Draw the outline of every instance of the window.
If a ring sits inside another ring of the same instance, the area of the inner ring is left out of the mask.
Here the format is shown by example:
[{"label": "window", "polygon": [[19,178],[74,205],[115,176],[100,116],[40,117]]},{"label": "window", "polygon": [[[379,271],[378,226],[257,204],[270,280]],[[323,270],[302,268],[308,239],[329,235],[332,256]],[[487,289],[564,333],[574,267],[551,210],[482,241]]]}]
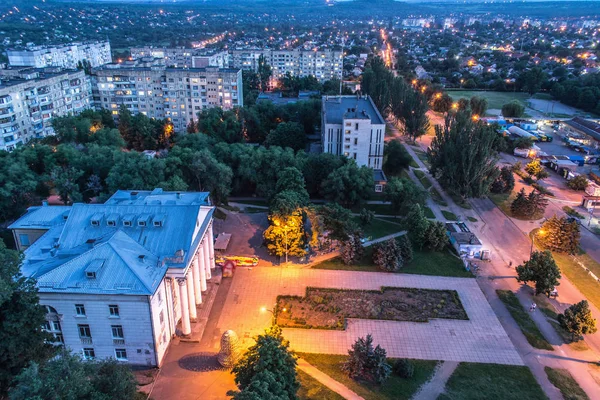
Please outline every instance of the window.
[{"label": "window", "polygon": [[86,316],[85,308],[83,304],[77,304],[75,305],[76,311],[76,315],[79,316]]},{"label": "window", "polygon": [[381,184],[377,184],[376,186],[375,184],[375,192],[379,193],[383,192],[383,186]]},{"label": "window", "polygon": [[83,348],[83,355],[85,359],[91,360],[95,358],[95,352],[93,348]]},{"label": "window", "polygon": [[359,129],[359,125],[357,122],[355,125],[355,130],[358,130]]},{"label": "window", "polygon": [[20,234],[19,236],[19,240],[22,246],[29,246],[30,244],[29,238],[27,234]]},{"label": "window", "polygon": [[127,354],[126,349],[115,349],[115,355],[117,360],[121,360],[126,361],[127,359]]},{"label": "window", "polygon": [[121,325],[112,325],[111,327],[113,339],[122,339],[124,338],[123,333],[123,329]]},{"label": "window", "polygon": [[355,138],[354,141],[354,145],[357,145],[358,143],[358,138]]},{"label": "window", "polygon": [[91,338],[91,331],[89,325],[83,325],[79,324],[78,326],[80,339],[81,338]]},{"label": "window", "polygon": [[120,316],[119,312],[119,308],[118,305],[109,305],[109,315],[112,317],[118,317]]},{"label": "window", "polygon": [[162,325],[164,322],[164,315],[162,310],[159,314],[159,320]]}]

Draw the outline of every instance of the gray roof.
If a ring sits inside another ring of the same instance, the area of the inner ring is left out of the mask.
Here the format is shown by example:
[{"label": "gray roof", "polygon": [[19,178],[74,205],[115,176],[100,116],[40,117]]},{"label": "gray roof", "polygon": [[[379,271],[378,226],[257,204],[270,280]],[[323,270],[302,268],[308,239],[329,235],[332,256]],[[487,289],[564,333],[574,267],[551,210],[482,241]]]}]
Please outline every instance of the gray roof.
[{"label": "gray roof", "polygon": [[211,205],[209,196],[209,192],[187,192],[163,191],[160,187],[150,191],[122,190],[116,191],[104,204],[133,204],[138,205],[149,204],[147,205],[174,204],[201,205]]},{"label": "gray roof", "polygon": [[[205,206],[207,198],[206,193],[182,193],[181,203],[156,204],[150,196],[159,196],[163,193],[144,192],[147,196],[140,196],[138,204],[114,202],[109,204],[75,204],[71,207],[53,206],[43,206],[30,211],[12,226],[20,227],[43,226],[49,231],[25,250],[25,260],[21,268],[23,275],[37,278],[40,292],[56,292],[102,294],[125,294],[148,295],[153,294],[168,268],[185,268],[191,260],[191,250],[195,249],[205,233],[212,218],[214,207]],[[43,224],[23,225],[23,221],[38,220],[37,213],[47,217]],[[99,273],[93,280],[86,276],[86,271]],[[68,220],[63,218],[66,209],[68,213]],[[149,204],[144,203],[150,198]]]},{"label": "gray roof", "polygon": [[330,124],[342,124],[344,119],[369,119],[372,124],[385,124],[385,121],[369,96],[364,97],[354,96],[323,96],[322,101],[322,108],[325,118],[325,123]]},{"label": "gray roof", "polygon": [[52,226],[64,224],[65,220],[68,215],[71,208],[70,206],[50,206],[45,205],[41,206],[37,206],[29,207],[26,213],[8,227],[10,229],[50,229]]},{"label": "gray roof", "polygon": [[596,140],[600,141],[600,125],[592,121],[586,120],[580,117],[576,117],[571,120],[564,121],[564,123],[590,136]]}]

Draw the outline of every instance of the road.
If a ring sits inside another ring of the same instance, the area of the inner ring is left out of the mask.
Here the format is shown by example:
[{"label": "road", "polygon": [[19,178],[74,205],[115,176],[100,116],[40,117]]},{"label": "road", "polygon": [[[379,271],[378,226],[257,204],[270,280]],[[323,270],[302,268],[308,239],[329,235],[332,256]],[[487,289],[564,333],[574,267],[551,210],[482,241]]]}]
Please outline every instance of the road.
[{"label": "road", "polygon": [[[465,221],[468,217],[475,218],[478,222],[467,222],[469,227],[492,252],[492,260],[488,263],[483,263],[477,280],[491,305],[526,364],[532,371],[537,380],[550,398],[561,398],[554,386],[550,384],[544,371],[544,366],[567,369],[591,398],[598,398],[600,387],[594,378],[595,370],[591,368],[589,363],[600,359],[600,333],[586,336],[586,341],[592,350],[579,352],[564,344],[546,319],[539,311],[532,313],[532,317],[544,335],[555,348],[553,352],[536,349],[530,346],[519,328],[497,296],[496,290],[510,290],[516,293],[522,305],[527,308],[532,301],[533,290],[517,282],[514,267],[530,257],[531,242],[528,237],[528,232],[539,226],[539,222],[528,222],[517,223],[507,216],[489,199],[474,199],[470,201],[473,209],[467,210],[457,206],[428,172],[424,164],[416,155],[410,146],[404,146],[420,167],[425,172],[448,205],[448,209]],[[561,313],[568,306],[581,300],[584,296],[563,276],[560,287],[560,301],[550,300]],[[585,229],[582,236],[582,247],[600,253],[598,239],[587,235]],[[561,203],[553,202],[548,207],[548,213],[563,213]],[[592,311],[596,319],[600,319],[600,311],[592,306]],[[419,142],[425,151],[424,143],[430,142],[430,138],[425,138]],[[393,136],[399,136],[399,132],[395,127],[391,127]],[[433,208],[439,208],[438,204],[433,204]]]}]

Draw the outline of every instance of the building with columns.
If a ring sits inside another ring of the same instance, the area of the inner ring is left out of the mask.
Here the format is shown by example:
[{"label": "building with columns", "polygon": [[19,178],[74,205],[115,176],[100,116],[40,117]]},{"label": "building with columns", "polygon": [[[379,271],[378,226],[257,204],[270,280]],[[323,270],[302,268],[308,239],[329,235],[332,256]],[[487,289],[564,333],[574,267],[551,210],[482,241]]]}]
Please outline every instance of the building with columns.
[{"label": "building with columns", "polygon": [[152,191],[119,191],[103,204],[75,204],[69,207],[44,205],[30,208],[27,213],[10,226],[18,247],[26,255],[21,269],[24,276],[36,278],[41,303],[48,311],[45,329],[55,336],[57,345],[63,345],[86,358],[112,358],[132,364],[159,366],[173,337],[191,335],[191,329],[214,269],[213,212],[208,193],[163,192],[160,188]]}]

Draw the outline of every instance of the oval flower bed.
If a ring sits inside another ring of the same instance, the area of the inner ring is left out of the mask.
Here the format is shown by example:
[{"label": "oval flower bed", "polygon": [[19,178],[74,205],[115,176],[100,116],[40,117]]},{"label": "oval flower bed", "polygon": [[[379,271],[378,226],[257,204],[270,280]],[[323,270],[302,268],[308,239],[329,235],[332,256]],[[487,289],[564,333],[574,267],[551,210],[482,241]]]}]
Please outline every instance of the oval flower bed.
[{"label": "oval flower bed", "polygon": [[468,317],[461,303],[457,292],[453,290],[439,290],[383,287],[380,291],[317,288],[307,287],[305,297],[293,296],[278,296],[276,311],[276,324],[282,327],[330,329],[345,330],[345,318],[374,319],[400,321],[426,322],[433,318],[460,319],[467,320]]}]

